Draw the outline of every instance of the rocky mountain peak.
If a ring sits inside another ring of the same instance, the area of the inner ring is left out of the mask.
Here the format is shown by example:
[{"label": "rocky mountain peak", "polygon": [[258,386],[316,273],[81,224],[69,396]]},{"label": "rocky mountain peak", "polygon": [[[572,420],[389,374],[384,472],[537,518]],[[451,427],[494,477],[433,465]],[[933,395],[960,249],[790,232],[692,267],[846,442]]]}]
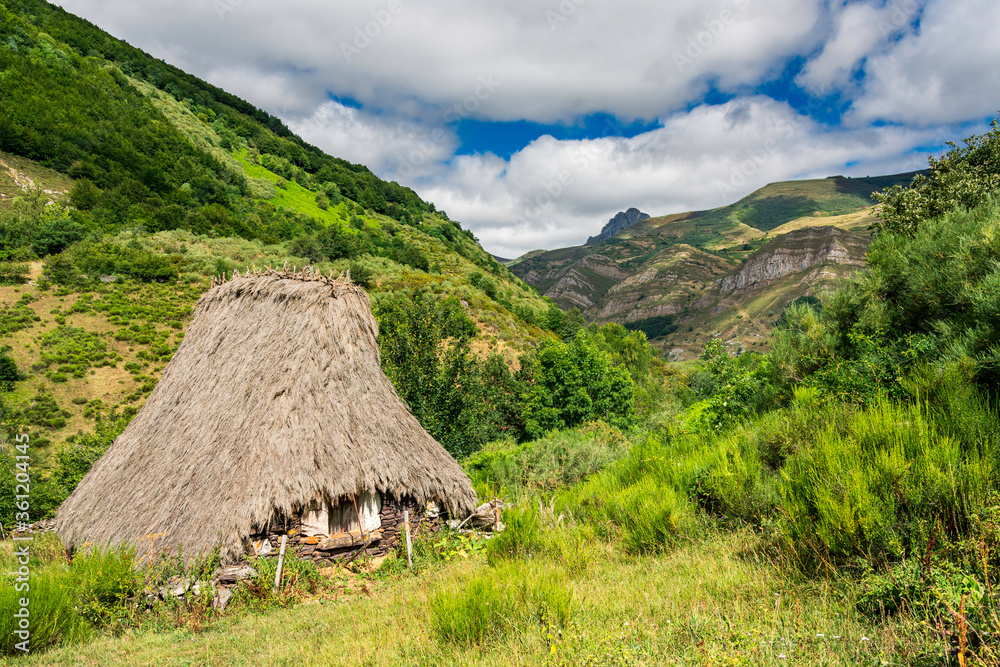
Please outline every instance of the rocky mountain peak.
[{"label": "rocky mountain peak", "polygon": [[637,223],[650,218],[650,215],[642,212],[638,209],[633,207],[624,212],[620,212],[613,217],[602,229],[598,235],[589,238],[586,245],[592,245],[608,238]]}]

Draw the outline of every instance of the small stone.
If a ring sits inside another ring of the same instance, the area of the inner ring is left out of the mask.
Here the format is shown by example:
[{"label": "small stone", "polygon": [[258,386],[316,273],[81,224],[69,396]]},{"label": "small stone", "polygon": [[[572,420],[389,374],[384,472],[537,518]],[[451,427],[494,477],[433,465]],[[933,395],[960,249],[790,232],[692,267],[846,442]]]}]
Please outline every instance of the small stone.
[{"label": "small stone", "polygon": [[233,595],[232,591],[229,588],[221,587],[218,588],[212,604],[213,607],[219,609],[220,611],[225,609]]},{"label": "small stone", "polygon": [[223,585],[231,585],[243,580],[255,579],[259,575],[253,567],[245,566],[231,566],[218,569],[215,574],[214,580]]}]

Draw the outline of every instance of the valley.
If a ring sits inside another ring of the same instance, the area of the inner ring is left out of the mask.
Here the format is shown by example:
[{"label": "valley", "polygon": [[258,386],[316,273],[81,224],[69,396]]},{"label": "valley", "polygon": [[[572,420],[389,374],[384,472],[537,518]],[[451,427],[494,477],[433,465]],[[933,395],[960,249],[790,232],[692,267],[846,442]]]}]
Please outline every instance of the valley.
[{"label": "valley", "polygon": [[708,340],[720,339],[732,350],[766,351],[767,333],[788,305],[799,298],[824,296],[864,263],[865,252],[871,237],[870,227],[876,220],[870,195],[877,190],[911,182],[917,172],[861,179],[839,177],[771,184],[728,206],[708,211],[683,213],[638,220],[605,239],[593,239],[584,246],[548,251],[535,251],[507,264],[514,273],[564,308],[578,308],[588,320],[598,323],[615,322],[643,330],[673,361],[695,358]]}]

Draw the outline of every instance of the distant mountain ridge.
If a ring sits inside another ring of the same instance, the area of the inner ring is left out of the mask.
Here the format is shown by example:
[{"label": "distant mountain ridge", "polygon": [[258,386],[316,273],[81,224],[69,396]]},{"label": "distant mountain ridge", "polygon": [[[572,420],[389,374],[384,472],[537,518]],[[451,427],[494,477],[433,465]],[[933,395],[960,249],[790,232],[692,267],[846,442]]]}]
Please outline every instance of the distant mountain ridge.
[{"label": "distant mountain ridge", "polygon": [[514,273],[564,308],[579,308],[589,321],[600,323],[613,321],[644,330],[676,359],[695,357],[707,341],[719,337],[737,348],[751,349],[765,345],[766,334],[788,304],[802,296],[817,296],[839,284],[847,276],[863,264],[874,219],[871,195],[875,191],[910,182],[917,172],[876,177],[848,178],[842,176],[770,184],[734,203],[720,208],[636,220],[601,239],[593,237],[585,245],[525,255],[509,265]]},{"label": "distant mountain ridge", "polygon": [[632,207],[626,211],[617,213],[603,228],[601,232],[596,236],[588,238],[586,245],[592,245],[608,238],[618,233],[639,222],[649,219],[650,215]]}]

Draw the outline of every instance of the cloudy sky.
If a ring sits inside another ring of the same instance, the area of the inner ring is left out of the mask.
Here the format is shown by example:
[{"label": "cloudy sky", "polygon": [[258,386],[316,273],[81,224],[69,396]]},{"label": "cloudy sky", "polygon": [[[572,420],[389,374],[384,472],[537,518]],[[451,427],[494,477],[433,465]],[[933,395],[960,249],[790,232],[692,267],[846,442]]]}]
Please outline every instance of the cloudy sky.
[{"label": "cloudy sky", "polygon": [[894,173],[919,169],[948,142],[987,129],[1000,104],[1000,5],[996,0],[720,0],[284,0],[144,0],[137,2],[63,0],[60,5],[136,46],[236,94],[282,118],[299,136],[333,154],[368,166],[381,176],[408,185],[474,232],[489,251],[511,258],[529,250],[581,244],[618,211],[635,206],[655,216],[728,204],[769,182],[796,178]]}]

